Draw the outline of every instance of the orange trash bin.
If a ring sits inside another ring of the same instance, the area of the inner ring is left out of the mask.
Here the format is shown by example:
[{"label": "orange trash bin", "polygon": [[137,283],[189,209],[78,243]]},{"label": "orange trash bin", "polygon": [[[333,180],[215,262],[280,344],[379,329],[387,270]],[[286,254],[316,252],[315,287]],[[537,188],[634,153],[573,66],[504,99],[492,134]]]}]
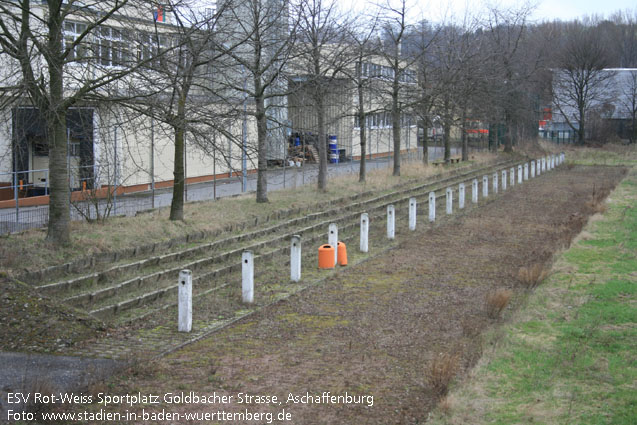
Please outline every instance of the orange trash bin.
[{"label": "orange trash bin", "polygon": [[347,253],[346,246],[344,243],[339,241],[337,245],[337,259],[338,265],[343,266],[347,266],[348,262],[347,261]]},{"label": "orange trash bin", "polygon": [[319,269],[333,269],[335,266],[335,249],[330,244],[326,244],[319,247],[318,252],[318,265]]}]

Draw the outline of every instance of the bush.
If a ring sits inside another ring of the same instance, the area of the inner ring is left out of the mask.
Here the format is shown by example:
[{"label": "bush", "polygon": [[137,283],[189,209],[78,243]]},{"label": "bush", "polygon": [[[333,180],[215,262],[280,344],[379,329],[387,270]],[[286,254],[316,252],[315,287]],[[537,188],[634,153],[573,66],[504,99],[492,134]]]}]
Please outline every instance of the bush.
[{"label": "bush", "polygon": [[493,319],[497,319],[508,304],[511,298],[512,294],[510,290],[503,289],[499,289],[490,293],[486,297],[486,312],[488,317]]},{"label": "bush", "polygon": [[518,279],[521,284],[527,289],[532,289],[536,287],[542,281],[547,277],[548,273],[543,264],[537,263],[527,267],[523,267],[519,269],[518,275]]},{"label": "bush", "polygon": [[426,372],[426,380],[435,395],[440,398],[446,395],[449,389],[449,386],[457,371],[459,362],[459,356],[456,354],[452,355],[445,353],[439,353],[434,356]]}]

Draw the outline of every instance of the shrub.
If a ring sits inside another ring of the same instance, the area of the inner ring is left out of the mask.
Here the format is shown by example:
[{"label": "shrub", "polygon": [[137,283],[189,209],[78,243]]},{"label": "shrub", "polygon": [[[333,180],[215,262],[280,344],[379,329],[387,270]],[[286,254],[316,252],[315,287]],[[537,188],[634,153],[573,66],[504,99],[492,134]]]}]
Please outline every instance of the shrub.
[{"label": "shrub", "polygon": [[547,277],[548,273],[543,264],[537,263],[527,267],[523,267],[519,269],[518,276],[518,280],[524,287],[528,289],[532,289],[536,287],[542,281]]},{"label": "shrub", "polygon": [[449,386],[457,371],[459,362],[459,357],[457,354],[437,353],[432,359],[426,372],[426,380],[435,395],[440,398],[447,394]]},{"label": "shrub", "polygon": [[511,290],[501,289],[488,293],[486,297],[486,312],[488,317],[493,319],[497,319],[508,304],[511,298],[512,294]]}]

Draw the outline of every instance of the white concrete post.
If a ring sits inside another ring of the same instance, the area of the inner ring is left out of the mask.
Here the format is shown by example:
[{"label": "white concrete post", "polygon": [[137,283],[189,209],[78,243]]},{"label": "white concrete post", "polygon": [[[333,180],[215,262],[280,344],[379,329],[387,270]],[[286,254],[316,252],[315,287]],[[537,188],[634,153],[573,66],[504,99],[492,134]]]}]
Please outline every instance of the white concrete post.
[{"label": "white concrete post", "polygon": [[529,165],[530,164],[526,163],[524,165],[524,172],[523,176],[525,181],[529,179]]},{"label": "white concrete post", "polygon": [[540,173],[544,173],[546,171],[545,166],[545,158],[543,157],[538,160],[540,164],[539,169],[542,172]]},{"label": "white concrete post", "polygon": [[483,178],[483,187],[482,185],[483,191],[482,189],[483,194],[483,198],[487,198],[489,190],[488,189],[488,176],[484,175]]},{"label": "white concrete post", "polygon": [[551,167],[550,166],[550,157],[547,155],[545,159],[545,165],[546,163],[545,170],[550,171]]},{"label": "white concrete post", "polygon": [[334,264],[337,264],[337,256],[338,234],[338,227],[336,223],[330,223],[328,229],[328,244],[329,244],[334,248],[335,262]]},{"label": "white concrete post", "polygon": [[428,201],[429,207],[429,219],[430,223],[435,221],[436,213],[436,199],[435,192],[430,192],[429,195],[429,203]]},{"label": "white concrete post", "polygon": [[542,169],[541,158],[536,160],[536,176],[540,176],[542,172]]},{"label": "white concrete post", "polygon": [[447,188],[446,191],[446,214],[449,215],[453,213],[453,193],[451,188]]},{"label": "white concrete post", "polygon": [[509,182],[511,187],[513,187],[515,183],[515,170],[512,166],[509,171]]},{"label": "white concrete post", "polygon": [[522,167],[522,165],[518,165],[518,176],[517,183],[520,184],[523,182]]},{"label": "white concrete post", "polygon": [[551,155],[551,165],[552,169],[554,169],[556,165],[555,162],[555,157],[556,159],[555,155]]},{"label": "white concrete post", "polygon": [[502,186],[503,191],[506,191],[507,187],[507,172],[506,170],[502,170],[501,174]]},{"label": "white concrete post", "polygon": [[244,303],[252,303],[254,300],[254,272],[253,251],[247,250],[242,253],[242,299]]},{"label": "white concrete post", "polygon": [[565,161],[565,153],[561,153],[561,163],[564,163]]},{"label": "white concrete post", "polygon": [[192,326],[192,271],[187,269],[185,270],[181,270],[179,274],[178,291],[178,332],[191,332]]},{"label": "white concrete post", "polygon": [[460,182],[458,190],[459,196],[459,209],[463,209],[464,208],[465,198],[465,184]]},{"label": "white concrete post", "polygon": [[294,235],[291,240],[290,259],[290,264],[291,270],[290,274],[292,282],[299,282],[301,278],[301,261],[302,257],[301,242],[301,237],[298,235]]},{"label": "white concrete post", "polygon": [[416,230],[417,216],[417,202],[416,198],[410,198],[409,203],[409,229],[413,231]]},{"label": "white concrete post", "polygon": [[472,182],[472,203],[474,203],[474,204],[478,203],[478,180],[476,179],[475,178]]},{"label": "white concrete post", "polygon": [[360,244],[359,248],[361,252],[368,253],[368,240],[369,222],[369,218],[367,213],[362,213],[360,219]]},{"label": "white concrete post", "polygon": [[499,190],[498,183],[498,171],[494,172],[492,179],[493,193],[496,194],[497,194]]},{"label": "white concrete post", "polygon": [[532,160],[530,163],[530,176],[531,178],[535,178],[535,160]]},{"label": "white concrete post", "polygon": [[387,238],[391,240],[395,239],[395,210],[394,205],[388,205],[387,208]]}]

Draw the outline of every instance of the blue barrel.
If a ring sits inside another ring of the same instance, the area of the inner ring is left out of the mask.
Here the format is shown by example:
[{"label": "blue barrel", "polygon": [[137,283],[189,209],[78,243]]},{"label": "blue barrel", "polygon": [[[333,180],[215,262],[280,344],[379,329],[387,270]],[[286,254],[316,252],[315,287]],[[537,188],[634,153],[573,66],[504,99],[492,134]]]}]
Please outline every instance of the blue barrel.
[{"label": "blue barrel", "polygon": [[329,159],[330,163],[339,163],[339,153],[338,149],[337,136],[333,135],[329,135]]}]

